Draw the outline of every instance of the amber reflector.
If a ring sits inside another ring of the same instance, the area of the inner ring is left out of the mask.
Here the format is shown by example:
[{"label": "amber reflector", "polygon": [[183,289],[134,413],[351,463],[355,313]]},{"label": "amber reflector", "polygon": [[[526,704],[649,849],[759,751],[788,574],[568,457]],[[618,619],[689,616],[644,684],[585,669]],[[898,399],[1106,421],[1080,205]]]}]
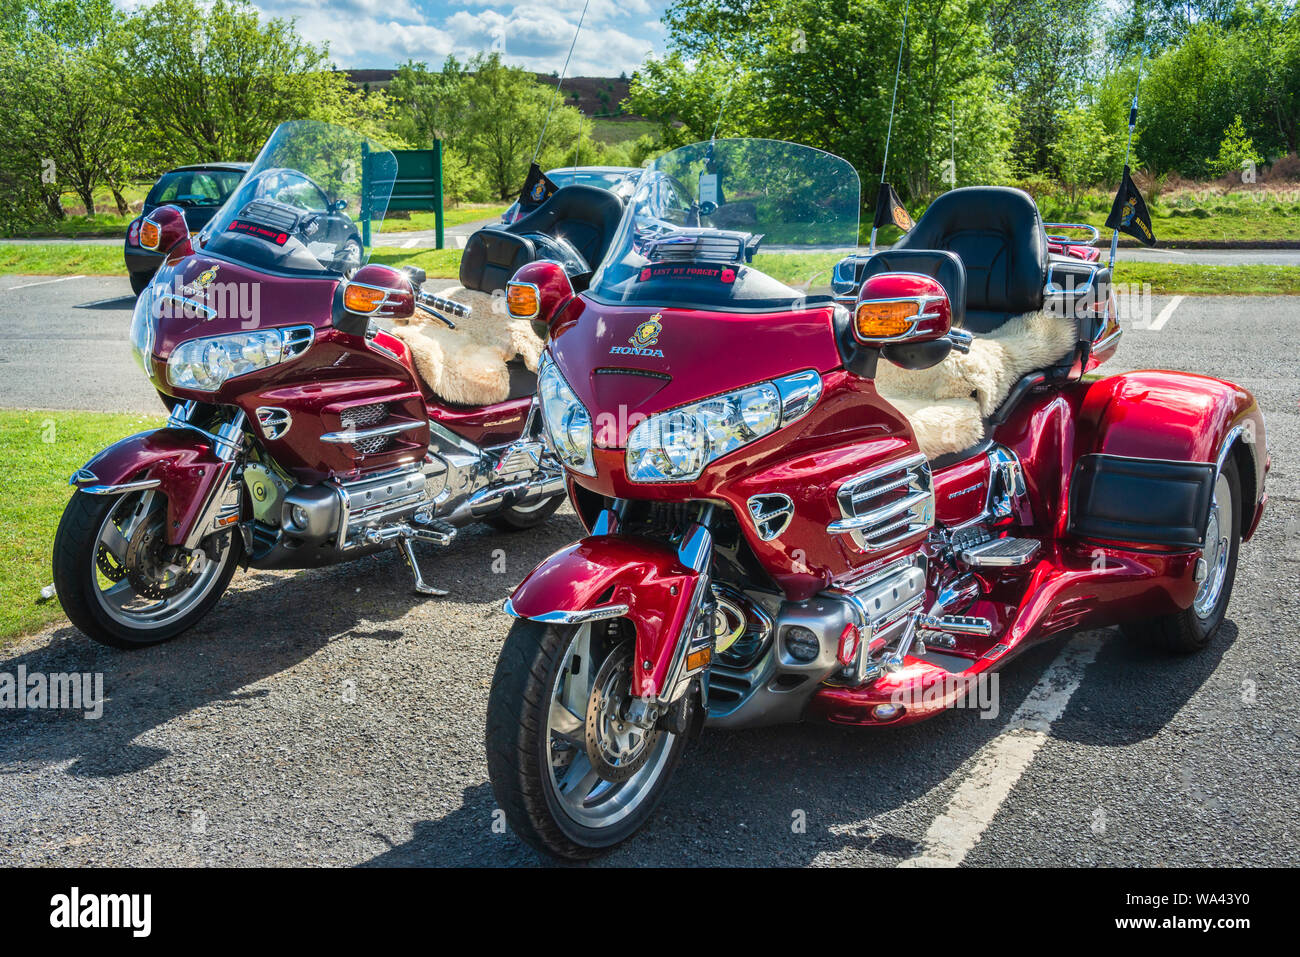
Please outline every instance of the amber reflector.
[{"label": "amber reflector", "polygon": [[387,296],[387,291],[382,289],[358,284],[350,284],[345,288],[344,299],[344,305],[347,310],[358,313],[367,314],[375,312]]},{"label": "amber reflector", "polygon": [[532,319],[538,317],[540,310],[538,292],[535,285],[509,282],[507,286],[507,311],[512,318],[519,319]]},{"label": "amber reflector", "polygon": [[888,338],[905,334],[909,329],[918,311],[918,304],[913,301],[869,301],[860,302],[857,308],[856,317],[856,330],[859,336],[865,339]]},{"label": "amber reflector", "polygon": [[160,230],[158,225],[148,220],[144,220],[141,226],[139,237],[140,245],[145,248],[152,249],[157,249],[160,239]]},{"label": "amber reflector", "polygon": [[702,668],[708,665],[711,661],[712,651],[712,647],[705,647],[690,653],[687,660],[687,671],[694,671]]}]

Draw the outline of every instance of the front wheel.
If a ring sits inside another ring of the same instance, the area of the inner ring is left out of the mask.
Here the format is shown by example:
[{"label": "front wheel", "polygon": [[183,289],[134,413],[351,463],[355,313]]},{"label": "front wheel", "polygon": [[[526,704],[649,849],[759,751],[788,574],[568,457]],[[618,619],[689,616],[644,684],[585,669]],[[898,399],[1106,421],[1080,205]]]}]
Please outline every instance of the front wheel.
[{"label": "front wheel", "polygon": [[[508,634],[497,665],[488,702],[486,742],[489,775],[493,790],[512,830],[537,851],[578,861],[593,857],[629,838],[649,819],[684,751],[688,735],[657,727],[644,728],[630,719],[633,642],[631,625],[623,620],[559,627],[529,620],[516,620]],[[690,714],[676,727],[689,727],[695,715]]]},{"label": "front wheel", "polygon": [[65,510],[56,533],[53,560],[54,583],[62,607],[74,625],[92,639],[115,648],[138,648],[169,640],[193,625],[213,607],[234,575],[241,542],[232,531],[214,534],[193,552],[166,544],[166,498],[152,490],[115,496],[100,496],[77,490]]},{"label": "front wheel", "polygon": [[1242,499],[1239,473],[1235,462],[1229,459],[1217,477],[1204,545],[1205,577],[1200,581],[1191,607],[1178,613],[1123,626],[1125,634],[1151,642],[1165,650],[1180,654],[1191,654],[1206,647],[1223,622],[1234,584],[1242,526]]}]

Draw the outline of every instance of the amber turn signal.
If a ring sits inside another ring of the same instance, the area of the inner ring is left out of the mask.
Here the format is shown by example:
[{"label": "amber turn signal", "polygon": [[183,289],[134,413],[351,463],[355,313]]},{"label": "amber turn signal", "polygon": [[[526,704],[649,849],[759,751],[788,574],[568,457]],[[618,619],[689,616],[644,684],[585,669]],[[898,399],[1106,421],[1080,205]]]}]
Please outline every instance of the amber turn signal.
[{"label": "amber turn signal", "polygon": [[157,249],[160,239],[160,227],[155,223],[147,219],[142,222],[139,234],[139,243],[141,247],[153,250]]},{"label": "amber turn signal", "polygon": [[511,281],[507,283],[506,302],[508,314],[514,319],[530,320],[537,318],[540,313],[540,299],[538,287],[530,283],[519,283]]},{"label": "amber turn signal", "polygon": [[692,672],[703,668],[711,662],[712,652],[712,648],[707,646],[689,654],[687,660],[687,671]]},{"label": "amber turn signal", "polygon": [[897,337],[906,334],[913,325],[919,310],[919,304],[912,300],[890,301],[869,300],[858,303],[855,319],[857,335],[864,339],[881,339]]},{"label": "amber turn signal", "polygon": [[344,290],[344,305],[347,310],[356,313],[367,314],[375,312],[385,300],[388,294],[387,290],[379,288],[351,282]]}]

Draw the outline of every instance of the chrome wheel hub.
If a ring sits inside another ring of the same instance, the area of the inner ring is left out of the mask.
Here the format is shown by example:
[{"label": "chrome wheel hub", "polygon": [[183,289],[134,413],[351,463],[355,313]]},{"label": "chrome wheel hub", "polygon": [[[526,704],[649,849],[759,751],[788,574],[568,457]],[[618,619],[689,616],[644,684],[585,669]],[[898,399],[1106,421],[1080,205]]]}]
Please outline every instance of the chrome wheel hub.
[{"label": "chrome wheel hub", "polygon": [[552,689],[547,724],[545,758],[548,764],[546,780],[561,812],[573,822],[593,829],[612,826],[637,810],[648,797],[667,766],[675,737],[673,733],[639,725],[629,718],[632,643],[625,640],[606,652],[602,639],[593,639],[593,627],[605,628],[605,623],[583,625],[575,631],[565,652]]},{"label": "chrome wheel hub", "polygon": [[1231,548],[1231,531],[1235,517],[1232,513],[1232,498],[1226,477],[1220,474],[1217,479],[1205,539],[1203,558],[1206,563],[1206,574],[1197,591],[1193,605],[1198,618],[1209,619],[1214,615],[1227,577],[1227,569]]}]

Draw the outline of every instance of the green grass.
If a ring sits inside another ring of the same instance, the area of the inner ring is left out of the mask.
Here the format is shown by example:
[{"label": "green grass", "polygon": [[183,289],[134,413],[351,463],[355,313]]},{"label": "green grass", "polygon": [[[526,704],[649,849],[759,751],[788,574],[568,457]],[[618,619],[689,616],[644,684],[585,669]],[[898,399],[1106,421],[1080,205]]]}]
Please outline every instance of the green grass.
[{"label": "green grass", "polygon": [[71,275],[126,275],[122,247],[115,245],[38,244],[0,244],[0,274],[48,275],[52,276]]},{"label": "green grass", "polygon": [[417,266],[424,269],[428,278],[456,278],[459,273],[461,250],[452,248],[440,250],[415,248],[411,249],[381,246],[374,249],[370,261],[376,263],[398,267],[409,265]]},{"label": "green grass", "polygon": [[[455,208],[444,211],[444,227],[447,228],[481,220],[498,220],[509,204],[465,204]],[[386,218],[382,225],[381,235],[395,233],[426,230],[433,231],[436,227],[436,215],[432,212],[410,212],[410,219]]]},{"label": "green grass", "polygon": [[1153,294],[1210,295],[1300,295],[1300,266],[1286,266],[1253,264],[1228,266],[1173,263],[1119,262],[1116,266],[1115,282],[1140,285],[1149,283]]},{"label": "green grass", "polygon": [[0,497],[0,645],[63,617],[57,600],[40,601],[40,590],[52,582],[51,557],[53,540],[60,516],[72,493],[66,479],[99,450],[122,437],[162,424],[158,416],[71,412],[0,410]]}]

